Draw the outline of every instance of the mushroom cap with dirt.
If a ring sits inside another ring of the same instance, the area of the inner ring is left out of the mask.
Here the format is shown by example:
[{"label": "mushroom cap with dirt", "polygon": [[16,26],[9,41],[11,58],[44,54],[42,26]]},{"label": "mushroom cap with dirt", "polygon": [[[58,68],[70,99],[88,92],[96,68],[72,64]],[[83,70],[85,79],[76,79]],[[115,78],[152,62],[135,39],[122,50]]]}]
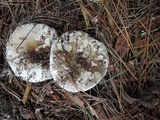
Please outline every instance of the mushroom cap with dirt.
[{"label": "mushroom cap with dirt", "polygon": [[16,28],[12,34],[11,34],[9,39],[6,45],[6,58],[11,68],[15,75],[15,76],[20,77],[24,80],[30,82],[34,82],[32,83],[44,81],[52,78],[51,74],[49,70],[49,58],[51,45],[53,41],[53,40],[57,38],[57,34],[55,30],[55,29],[49,27],[49,26],[43,24],[39,24],[29,23],[20,26]]},{"label": "mushroom cap with dirt", "polygon": [[109,59],[107,50],[106,49],[105,45],[101,42],[91,37],[86,33],[81,31],[74,31],[70,33],[69,32],[63,33],[58,39],[54,41],[51,48],[50,63],[50,71],[55,82],[61,87],[71,92],[86,91],[92,88],[102,80],[108,70]]}]

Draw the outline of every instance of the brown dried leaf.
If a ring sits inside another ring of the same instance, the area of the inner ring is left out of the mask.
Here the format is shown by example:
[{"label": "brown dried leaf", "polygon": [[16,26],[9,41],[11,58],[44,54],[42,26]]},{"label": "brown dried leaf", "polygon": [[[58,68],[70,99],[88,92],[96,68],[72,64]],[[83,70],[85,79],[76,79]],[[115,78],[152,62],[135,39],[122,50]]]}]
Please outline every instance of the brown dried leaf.
[{"label": "brown dried leaf", "polygon": [[[123,58],[128,52],[129,51],[127,43],[124,37],[125,35],[126,37],[126,33],[121,34],[118,38],[115,46],[115,50],[120,57]],[[124,35],[124,36],[123,37],[123,35]]]},{"label": "brown dried leaf", "polygon": [[109,67],[109,71],[112,73],[116,72],[115,71],[115,64],[111,64]]},{"label": "brown dried leaf", "polygon": [[[36,91],[36,94],[32,92],[32,94],[38,101],[43,101],[45,97],[45,96],[48,96],[54,92],[51,90],[51,84],[50,83],[47,83],[42,89],[39,89],[38,88],[33,91]],[[37,91],[40,91],[37,93]],[[36,90],[37,90],[37,91]]]},{"label": "brown dried leaf", "polygon": [[68,104],[73,105],[79,105],[80,107],[84,107],[84,102],[76,95],[71,94],[73,93],[66,92],[65,94]]},{"label": "brown dried leaf", "polygon": [[52,96],[54,100],[59,102],[60,101],[60,97],[56,94],[52,94]]},{"label": "brown dried leaf", "polygon": [[135,47],[145,47],[143,46],[147,44],[147,40],[145,39],[141,39],[143,40],[138,40],[132,45]]},{"label": "brown dried leaf", "polygon": [[52,84],[48,83],[43,87],[45,88],[41,90],[47,94],[45,95],[48,95],[52,93],[53,92],[51,86],[51,85]]},{"label": "brown dried leaf", "polygon": [[149,40],[145,38],[139,39],[133,44],[133,47],[139,48],[142,47],[146,47],[146,45],[154,44],[153,43],[157,41],[155,40],[159,40],[160,39],[159,35],[160,37],[160,32],[159,32],[157,33],[156,33],[153,35],[152,36],[154,40],[155,41],[153,42],[152,43],[147,41]]}]

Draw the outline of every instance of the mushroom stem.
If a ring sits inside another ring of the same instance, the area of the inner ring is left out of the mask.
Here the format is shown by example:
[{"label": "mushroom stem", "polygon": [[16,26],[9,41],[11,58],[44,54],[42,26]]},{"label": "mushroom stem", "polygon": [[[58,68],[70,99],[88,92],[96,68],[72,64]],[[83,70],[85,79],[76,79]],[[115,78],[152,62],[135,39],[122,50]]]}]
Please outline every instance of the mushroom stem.
[{"label": "mushroom stem", "polygon": [[27,83],[27,86],[24,93],[22,100],[23,104],[26,104],[27,101],[32,87],[32,83]]}]

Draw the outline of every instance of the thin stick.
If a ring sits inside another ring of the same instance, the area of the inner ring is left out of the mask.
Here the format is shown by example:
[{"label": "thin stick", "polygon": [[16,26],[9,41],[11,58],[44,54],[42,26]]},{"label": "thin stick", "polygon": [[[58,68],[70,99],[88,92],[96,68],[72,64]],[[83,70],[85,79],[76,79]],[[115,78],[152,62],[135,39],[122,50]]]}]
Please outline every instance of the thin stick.
[{"label": "thin stick", "polygon": [[22,44],[24,41],[28,36],[35,27],[37,25],[34,25],[34,26],[27,34],[24,38],[23,37],[21,42],[16,49],[17,51],[18,49]]},{"label": "thin stick", "polygon": [[2,88],[8,92],[8,93],[12,95],[16,98],[19,100],[17,101],[21,101],[21,99],[19,95],[15,92],[6,86],[4,83],[0,82],[0,86],[2,86]]}]

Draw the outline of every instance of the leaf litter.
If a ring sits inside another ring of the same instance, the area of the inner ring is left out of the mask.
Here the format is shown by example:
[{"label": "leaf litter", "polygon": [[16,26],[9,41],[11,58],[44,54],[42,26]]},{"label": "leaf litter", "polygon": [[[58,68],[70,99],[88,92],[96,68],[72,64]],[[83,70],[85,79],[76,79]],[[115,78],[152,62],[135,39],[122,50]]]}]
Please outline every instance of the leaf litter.
[{"label": "leaf litter", "polygon": [[[38,0],[34,1],[22,0],[12,0],[10,1],[1,1],[0,4],[0,80],[0,119],[11,119],[19,120],[24,119],[53,120],[90,120],[103,119],[114,120],[112,119],[120,120],[133,119],[131,120],[141,119],[156,120],[160,119],[159,111],[160,101],[160,64],[159,60],[160,56],[160,11],[160,2],[154,0],[146,1],[116,1],[110,0],[86,1],[82,0],[78,1],[70,0],[71,1],[63,0]],[[110,58],[110,64],[109,71],[101,82],[95,87],[87,92],[69,93],[62,89],[52,80],[45,82],[34,84],[28,89],[32,90],[27,95],[27,99],[23,100],[23,98],[27,84],[19,78],[16,78],[10,69],[5,59],[5,46],[10,34],[17,26],[28,22],[39,23],[43,23],[55,28],[58,32],[59,35],[67,31],[80,30],[84,31],[103,42],[106,46],[109,52]]]}]

